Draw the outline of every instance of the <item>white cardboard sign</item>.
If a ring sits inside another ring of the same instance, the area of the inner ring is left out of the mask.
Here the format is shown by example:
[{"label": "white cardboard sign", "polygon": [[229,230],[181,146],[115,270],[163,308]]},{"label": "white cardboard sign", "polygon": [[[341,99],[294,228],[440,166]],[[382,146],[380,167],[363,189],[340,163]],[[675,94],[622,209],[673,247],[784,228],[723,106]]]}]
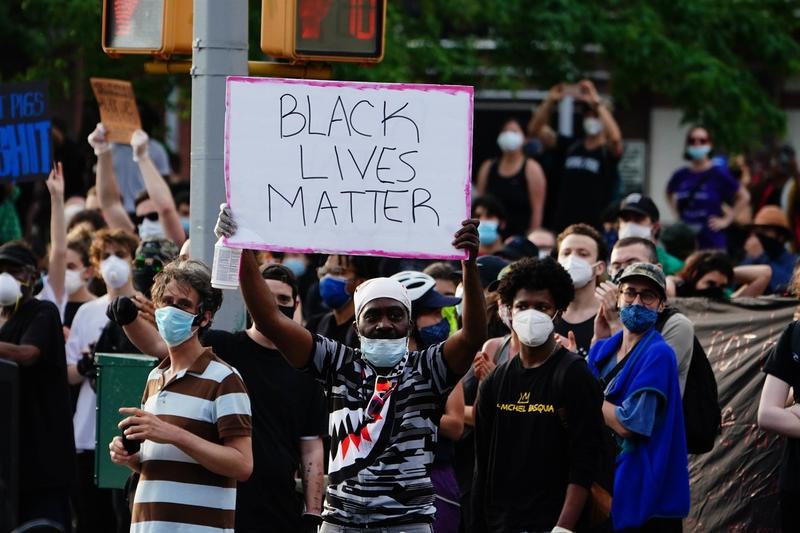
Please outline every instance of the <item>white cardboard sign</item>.
[{"label": "white cardboard sign", "polygon": [[238,232],[225,243],[234,247],[291,252],[452,259],[465,258],[464,252],[451,247],[453,236],[470,213],[473,87],[457,86],[389,84],[237,77],[227,78],[225,142],[225,174],[227,199],[238,225]]}]

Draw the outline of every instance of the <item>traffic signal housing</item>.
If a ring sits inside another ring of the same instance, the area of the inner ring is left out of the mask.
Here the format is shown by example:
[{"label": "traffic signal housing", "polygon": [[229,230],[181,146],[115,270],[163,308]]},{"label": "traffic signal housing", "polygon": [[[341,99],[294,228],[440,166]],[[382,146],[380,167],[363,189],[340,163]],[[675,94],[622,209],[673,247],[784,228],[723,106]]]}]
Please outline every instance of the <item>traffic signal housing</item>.
[{"label": "traffic signal housing", "polygon": [[272,57],[289,59],[295,62],[319,61],[332,62],[378,63],[383,59],[387,0],[262,0],[261,50]]},{"label": "traffic signal housing", "polygon": [[193,7],[193,0],[103,0],[102,27],[102,47],[104,52],[113,58],[126,54],[151,55],[166,59],[173,55],[192,55]]}]

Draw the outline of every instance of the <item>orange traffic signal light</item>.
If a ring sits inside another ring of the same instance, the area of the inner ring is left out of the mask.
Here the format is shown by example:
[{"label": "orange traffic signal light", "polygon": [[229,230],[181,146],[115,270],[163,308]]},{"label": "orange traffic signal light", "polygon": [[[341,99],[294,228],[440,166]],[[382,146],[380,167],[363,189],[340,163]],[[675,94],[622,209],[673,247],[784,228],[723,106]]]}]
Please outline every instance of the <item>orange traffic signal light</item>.
[{"label": "orange traffic signal light", "polygon": [[153,55],[162,58],[167,58],[174,54],[179,55],[192,55],[193,0],[103,0],[102,27],[102,48],[105,53],[113,57],[125,54]]},{"label": "orange traffic signal light", "polygon": [[294,61],[319,61],[377,63],[383,59],[387,0],[262,0],[261,50],[270,56],[290,59]]}]

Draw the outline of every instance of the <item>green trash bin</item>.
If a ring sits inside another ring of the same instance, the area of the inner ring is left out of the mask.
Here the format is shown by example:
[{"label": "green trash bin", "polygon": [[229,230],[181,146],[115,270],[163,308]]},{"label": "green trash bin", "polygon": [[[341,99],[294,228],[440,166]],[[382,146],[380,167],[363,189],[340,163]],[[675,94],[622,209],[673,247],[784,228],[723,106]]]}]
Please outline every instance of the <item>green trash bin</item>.
[{"label": "green trash bin", "polygon": [[97,371],[96,445],[95,464],[95,484],[101,488],[123,488],[131,472],[127,467],[113,464],[108,453],[108,445],[114,437],[121,434],[117,425],[124,417],[117,411],[122,407],[139,407],[149,372],[160,362],[157,358],[139,354],[118,354],[96,353],[95,360]]}]

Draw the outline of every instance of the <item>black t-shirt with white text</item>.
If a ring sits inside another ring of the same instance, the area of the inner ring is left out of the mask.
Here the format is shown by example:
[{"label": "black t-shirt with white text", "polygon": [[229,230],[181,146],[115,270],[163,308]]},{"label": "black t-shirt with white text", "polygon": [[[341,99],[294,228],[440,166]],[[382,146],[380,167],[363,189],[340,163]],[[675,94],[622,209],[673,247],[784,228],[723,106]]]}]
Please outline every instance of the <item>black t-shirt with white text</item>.
[{"label": "black t-shirt with white text", "polygon": [[233,333],[210,329],[203,337],[203,344],[211,348],[214,353],[239,372],[248,390],[253,418],[253,451],[254,469],[249,481],[238,483],[236,510],[236,531],[242,533],[261,531],[301,531],[300,519],[303,511],[302,500],[295,490],[294,474],[300,463],[299,441],[301,437],[323,436],[327,434],[327,407],[322,387],[309,375],[291,367],[278,351],[266,348],[256,343],[243,331]]},{"label": "black t-shirt with white text", "polygon": [[617,167],[619,160],[605,145],[588,151],[583,140],[559,135],[557,148],[562,164],[558,186],[557,205],[555,209],[553,231],[560,232],[570,225],[577,223],[586,223],[598,229],[602,228],[601,215],[615,195],[618,184],[618,174]]},{"label": "black t-shirt with white text", "polygon": [[65,342],[59,312],[56,306],[51,302],[32,299],[23,304],[0,329],[0,341],[17,345],[31,345],[37,347],[41,354],[38,360],[30,366],[19,366],[20,403],[19,452],[19,484],[22,492],[53,488],[66,488],[73,482],[75,471],[75,453],[71,406],[66,368]]},{"label": "black t-shirt with white text", "polygon": [[535,368],[524,368],[518,356],[497,368],[481,385],[477,402],[475,436],[476,442],[476,475],[473,487],[474,532],[509,533],[523,531],[548,531],[555,526],[562,509],[568,484],[575,484],[588,488],[596,478],[601,455],[604,424],[602,414],[603,395],[599,385],[584,361],[576,360],[564,370],[562,391],[555,391],[554,376],[559,360],[569,352],[561,348],[540,366]]}]

